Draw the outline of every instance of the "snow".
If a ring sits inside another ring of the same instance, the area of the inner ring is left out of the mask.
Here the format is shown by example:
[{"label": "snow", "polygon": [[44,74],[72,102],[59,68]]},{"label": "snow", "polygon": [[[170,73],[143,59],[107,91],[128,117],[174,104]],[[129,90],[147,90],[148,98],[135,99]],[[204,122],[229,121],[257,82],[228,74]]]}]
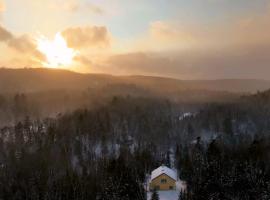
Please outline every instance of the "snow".
[{"label": "snow", "polygon": [[[177,200],[179,195],[179,192],[177,191],[158,191],[159,196],[159,200]],[[151,195],[152,195],[150,191],[147,195],[147,199],[149,200],[151,199]]]},{"label": "snow", "polygon": [[188,113],[185,113],[180,116],[179,117],[179,121],[181,121],[185,119],[186,118],[187,118],[195,116],[196,115],[190,112],[186,112]]},{"label": "snow", "polygon": [[177,173],[173,170],[165,166],[160,166],[160,167],[154,170],[151,174],[151,180],[152,180],[163,174],[165,174],[175,180],[177,180]]},{"label": "snow", "polygon": [[[164,191],[158,191],[159,197],[160,200],[177,200],[179,195],[180,191],[184,191],[186,188],[186,183],[184,181],[180,181],[180,180],[176,182],[176,190]],[[147,195],[147,199],[150,200],[152,195],[152,192],[148,192]]]}]

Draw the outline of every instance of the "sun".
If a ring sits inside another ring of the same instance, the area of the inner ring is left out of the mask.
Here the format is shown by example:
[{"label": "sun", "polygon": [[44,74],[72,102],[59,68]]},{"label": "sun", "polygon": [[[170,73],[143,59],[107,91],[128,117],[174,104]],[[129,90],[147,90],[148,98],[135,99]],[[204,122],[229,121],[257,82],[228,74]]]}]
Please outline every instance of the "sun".
[{"label": "sun", "polygon": [[37,48],[40,52],[44,54],[46,58],[46,62],[41,63],[46,67],[53,68],[67,67],[71,65],[75,56],[76,56],[77,52],[73,49],[68,47],[66,41],[61,34],[62,33],[57,33],[54,38],[53,40],[49,40],[49,39],[43,36],[40,36],[37,40]]}]

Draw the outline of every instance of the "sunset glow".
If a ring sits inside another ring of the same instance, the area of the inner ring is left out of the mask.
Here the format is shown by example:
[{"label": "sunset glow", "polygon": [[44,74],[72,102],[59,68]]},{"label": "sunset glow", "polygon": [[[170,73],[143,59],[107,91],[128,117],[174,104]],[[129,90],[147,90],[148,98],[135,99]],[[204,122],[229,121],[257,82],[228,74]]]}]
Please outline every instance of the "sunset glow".
[{"label": "sunset glow", "polygon": [[49,200],[188,200],[249,200],[270,200],[270,0],[0,0],[0,200],[44,199]]},{"label": "sunset glow", "polygon": [[50,40],[43,36],[38,38],[37,41],[37,49],[46,56],[47,61],[42,64],[45,65],[43,66],[52,68],[67,67],[71,65],[73,61],[74,56],[76,55],[76,51],[74,49],[67,47],[67,43],[60,33],[57,33],[54,39]]},{"label": "sunset glow", "polygon": [[61,68],[83,73],[100,73],[118,75],[148,75],[172,77],[179,79],[210,79],[214,76],[216,78],[244,78],[269,79],[270,45],[270,0],[238,0],[234,1],[224,0],[177,0],[169,3],[163,0],[132,1],[128,0],[28,0],[21,1],[15,0],[0,0],[0,66],[16,68],[32,67]]}]

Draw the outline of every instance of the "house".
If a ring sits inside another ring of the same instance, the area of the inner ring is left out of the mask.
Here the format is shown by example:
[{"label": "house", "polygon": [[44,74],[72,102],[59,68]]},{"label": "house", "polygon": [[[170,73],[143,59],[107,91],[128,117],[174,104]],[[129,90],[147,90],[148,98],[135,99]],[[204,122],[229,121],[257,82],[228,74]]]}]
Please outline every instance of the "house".
[{"label": "house", "polygon": [[175,190],[176,188],[177,175],[175,171],[163,165],[161,166],[153,171],[152,171],[151,175],[151,179],[150,184],[149,186],[150,190],[156,189],[157,190]]}]

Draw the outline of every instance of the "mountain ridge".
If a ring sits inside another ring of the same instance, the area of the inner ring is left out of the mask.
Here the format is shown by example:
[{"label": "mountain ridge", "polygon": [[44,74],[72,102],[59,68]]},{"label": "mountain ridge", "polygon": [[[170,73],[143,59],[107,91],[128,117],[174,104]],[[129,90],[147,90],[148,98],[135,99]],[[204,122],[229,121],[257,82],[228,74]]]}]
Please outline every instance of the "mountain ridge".
[{"label": "mountain ridge", "polygon": [[103,87],[107,85],[118,84],[133,84],[137,86],[150,89],[171,91],[184,90],[197,90],[220,91],[234,92],[251,93],[266,90],[270,88],[270,80],[250,79],[223,79],[201,80],[184,80],[165,77],[138,75],[119,76],[107,74],[93,74],[89,73],[85,74],[63,69],[33,68],[22,68],[18,69],[6,68],[0,68],[0,93],[19,92],[31,92],[48,90],[65,89],[82,90],[93,87]]}]

